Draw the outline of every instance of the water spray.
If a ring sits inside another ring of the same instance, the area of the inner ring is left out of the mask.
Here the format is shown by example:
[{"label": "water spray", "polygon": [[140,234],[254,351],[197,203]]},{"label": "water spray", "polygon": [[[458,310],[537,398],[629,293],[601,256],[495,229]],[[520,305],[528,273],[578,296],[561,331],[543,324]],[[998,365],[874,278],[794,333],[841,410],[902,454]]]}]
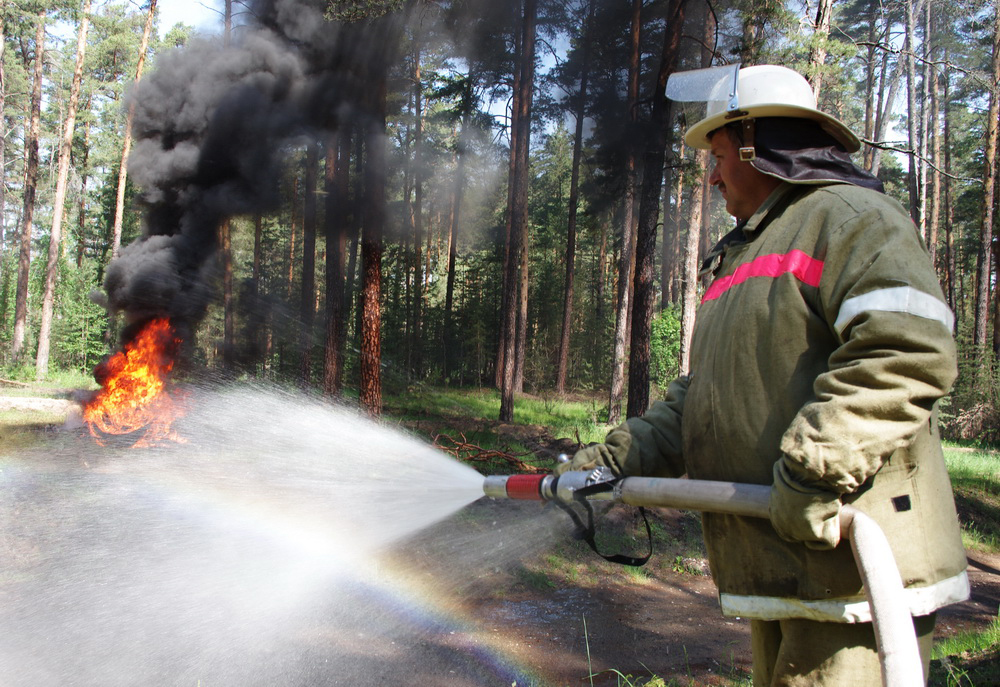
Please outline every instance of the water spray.
[{"label": "water spray", "polygon": [[[483,489],[485,495],[494,498],[553,502],[566,506],[593,501],[603,501],[642,507],[663,507],[769,519],[770,486],[702,480],[641,477],[618,477],[604,466],[587,471],[570,471],[562,474],[491,476],[484,478]],[[911,616],[903,595],[903,585],[887,539],[873,519],[849,505],[843,505],[840,514],[841,535],[850,542],[871,611],[874,630],[882,668],[882,682],[885,687],[911,687],[924,684],[922,665]]]}]

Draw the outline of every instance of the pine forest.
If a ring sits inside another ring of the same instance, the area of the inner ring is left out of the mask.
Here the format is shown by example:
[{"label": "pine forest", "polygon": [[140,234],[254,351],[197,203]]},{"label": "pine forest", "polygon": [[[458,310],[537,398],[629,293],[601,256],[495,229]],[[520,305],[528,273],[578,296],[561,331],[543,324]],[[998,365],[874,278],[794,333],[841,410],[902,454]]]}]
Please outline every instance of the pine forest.
[{"label": "pine forest", "polygon": [[521,395],[585,395],[598,400],[607,424],[642,413],[687,366],[690,336],[706,277],[699,274],[702,257],[734,224],[708,180],[710,156],[682,145],[691,114],[664,94],[673,72],[735,63],[788,65],[808,78],[821,108],[847,124],[865,143],[853,161],[883,180],[887,193],[908,209],[935,266],[955,320],[960,362],[958,383],[942,407],[942,427],[951,438],[1000,442],[1000,292],[998,288],[998,124],[1000,120],[1000,2],[990,0],[204,0],[219,16],[215,26],[165,25],[157,0],[0,0],[0,379],[45,380],[66,369],[89,374],[130,336],[130,327],[157,314],[169,317],[182,343],[177,375],[255,379],[307,387],[381,413],[383,396],[424,385],[495,388],[501,393],[500,420],[513,421]]}]

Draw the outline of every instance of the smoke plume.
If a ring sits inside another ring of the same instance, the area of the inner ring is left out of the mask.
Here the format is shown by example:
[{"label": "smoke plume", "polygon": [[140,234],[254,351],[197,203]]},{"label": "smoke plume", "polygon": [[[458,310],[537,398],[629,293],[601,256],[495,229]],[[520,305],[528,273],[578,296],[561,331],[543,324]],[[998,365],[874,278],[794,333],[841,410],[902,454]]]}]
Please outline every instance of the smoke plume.
[{"label": "smoke plume", "polygon": [[159,57],[155,70],[136,85],[129,97],[135,109],[133,128],[134,148],[129,160],[129,173],[140,188],[145,217],[144,234],[109,265],[104,285],[111,310],[125,312],[127,322],[136,323],[164,315],[184,331],[200,321],[215,296],[217,276],[215,261],[219,225],[230,216],[271,211],[279,203],[278,182],[285,156],[306,137],[319,138],[346,120],[365,117],[365,75],[373,60],[389,58],[384,52],[392,42],[372,33],[384,32],[391,17],[350,28],[325,20],[318,0],[261,0],[252,7],[253,24],[237,28],[230,46],[217,37],[196,39]]}]

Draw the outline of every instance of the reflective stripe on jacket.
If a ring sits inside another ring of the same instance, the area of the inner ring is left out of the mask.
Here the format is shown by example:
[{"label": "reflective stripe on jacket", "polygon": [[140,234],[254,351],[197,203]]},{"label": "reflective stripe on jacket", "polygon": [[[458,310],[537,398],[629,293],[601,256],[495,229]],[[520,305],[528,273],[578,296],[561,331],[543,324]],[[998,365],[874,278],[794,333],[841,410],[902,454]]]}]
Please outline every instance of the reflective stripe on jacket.
[{"label": "reflective stripe on jacket", "polygon": [[[937,434],[936,401],[948,392],[956,374],[953,322],[923,243],[902,207],[882,194],[845,184],[806,187],[783,184],[742,228],[745,241],[731,241],[723,248],[697,317],[692,345],[691,374],[670,386],[668,398],[614,432],[631,434],[631,447],[623,469],[628,473],[771,484],[774,462],[785,459],[809,484],[840,493],[842,500],[873,516],[888,536],[915,616],[968,597],[966,565],[952,493]],[[725,614],[764,619],[796,617],[853,622],[871,619],[848,542],[829,552],[781,540],[766,520],[705,513],[703,527],[711,567]]]}]

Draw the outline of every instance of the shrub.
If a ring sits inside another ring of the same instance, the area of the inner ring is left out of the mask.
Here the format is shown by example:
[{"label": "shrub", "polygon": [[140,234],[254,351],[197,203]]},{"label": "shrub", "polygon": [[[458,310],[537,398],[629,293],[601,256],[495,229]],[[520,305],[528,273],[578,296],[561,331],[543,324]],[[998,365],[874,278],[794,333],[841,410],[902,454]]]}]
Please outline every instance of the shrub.
[{"label": "shrub", "polygon": [[668,308],[654,318],[651,328],[650,357],[650,378],[657,386],[664,388],[679,374],[681,327],[679,312],[674,308]]}]

